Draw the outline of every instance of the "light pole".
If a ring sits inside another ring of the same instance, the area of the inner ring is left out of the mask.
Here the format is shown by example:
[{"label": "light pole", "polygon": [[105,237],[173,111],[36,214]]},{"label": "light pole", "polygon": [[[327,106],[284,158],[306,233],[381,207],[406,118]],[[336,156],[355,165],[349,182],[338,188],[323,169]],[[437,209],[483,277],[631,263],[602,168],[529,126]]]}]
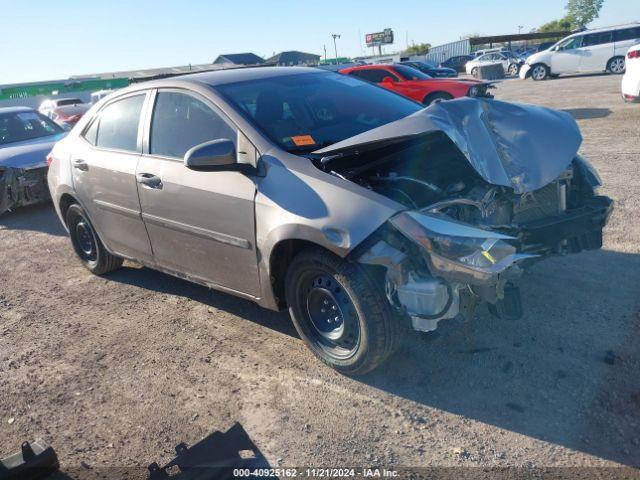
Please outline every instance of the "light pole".
[{"label": "light pole", "polygon": [[334,44],[335,58],[336,66],[338,63],[338,59],[337,46],[336,39],[340,38],[342,36],[339,34],[334,34],[330,35],[332,36]]},{"label": "light pole", "polygon": [[518,25],[518,34],[520,34],[522,29],[523,29],[523,26],[522,25]]}]

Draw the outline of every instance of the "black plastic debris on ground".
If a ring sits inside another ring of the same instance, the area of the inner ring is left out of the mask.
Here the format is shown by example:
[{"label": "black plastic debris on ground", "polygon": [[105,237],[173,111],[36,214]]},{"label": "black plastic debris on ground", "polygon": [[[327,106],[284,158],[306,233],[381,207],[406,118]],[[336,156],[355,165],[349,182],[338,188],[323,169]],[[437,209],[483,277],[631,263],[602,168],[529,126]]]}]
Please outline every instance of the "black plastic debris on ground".
[{"label": "black plastic debris on ground", "polygon": [[176,446],[176,458],[161,468],[156,462],[149,465],[149,480],[164,480],[168,479],[191,480],[214,480],[232,478],[234,469],[266,469],[270,468],[266,459],[239,423],[235,423],[226,433],[216,431],[189,448],[183,443]]},{"label": "black plastic debris on ground", "polygon": [[21,445],[21,451],[6,458],[0,460],[0,480],[36,480],[47,476],[56,471],[59,467],[58,459],[54,449],[40,438],[31,444],[26,441]]}]

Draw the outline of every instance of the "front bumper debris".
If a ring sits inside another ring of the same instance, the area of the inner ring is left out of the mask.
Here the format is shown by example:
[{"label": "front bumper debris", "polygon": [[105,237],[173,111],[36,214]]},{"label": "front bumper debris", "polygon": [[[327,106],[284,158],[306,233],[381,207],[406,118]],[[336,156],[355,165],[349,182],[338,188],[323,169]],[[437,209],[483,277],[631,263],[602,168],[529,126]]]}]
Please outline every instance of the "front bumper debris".
[{"label": "front bumper debris", "polygon": [[0,214],[17,207],[46,202],[51,199],[47,183],[47,167],[41,167],[29,169],[0,167]]}]

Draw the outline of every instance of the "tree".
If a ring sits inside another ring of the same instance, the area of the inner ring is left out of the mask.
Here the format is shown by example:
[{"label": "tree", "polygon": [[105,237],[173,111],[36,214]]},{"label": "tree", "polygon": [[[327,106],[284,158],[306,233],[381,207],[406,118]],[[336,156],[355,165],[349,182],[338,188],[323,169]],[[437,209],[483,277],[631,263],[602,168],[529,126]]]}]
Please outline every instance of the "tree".
[{"label": "tree", "polygon": [[568,0],[566,7],[567,13],[567,18],[570,18],[574,28],[584,28],[592,21],[599,16],[599,13],[602,7],[604,0]]},{"label": "tree", "polygon": [[572,19],[566,16],[561,19],[548,22],[544,24],[537,29],[537,32],[556,32],[569,31],[573,29]]},{"label": "tree", "polygon": [[406,54],[411,55],[423,55],[428,53],[431,47],[431,43],[423,43],[419,44],[414,44],[408,47],[405,51]]}]

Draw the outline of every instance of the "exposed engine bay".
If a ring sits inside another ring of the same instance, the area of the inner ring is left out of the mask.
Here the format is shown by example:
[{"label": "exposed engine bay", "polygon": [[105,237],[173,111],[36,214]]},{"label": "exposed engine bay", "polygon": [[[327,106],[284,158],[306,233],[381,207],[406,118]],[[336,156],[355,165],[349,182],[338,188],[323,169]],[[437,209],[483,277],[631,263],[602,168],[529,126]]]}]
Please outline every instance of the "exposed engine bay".
[{"label": "exposed engine bay", "polygon": [[11,209],[15,208],[49,201],[51,199],[47,183],[47,175],[48,167],[39,167],[26,169],[22,168],[18,168],[0,167],[0,214]]},{"label": "exposed engine bay", "polygon": [[440,320],[462,315],[470,316],[480,301],[487,302],[492,313],[505,318],[518,318],[522,313],[519,289],[515,281],[529,264],[548,255],[574,253],[587,249],[596,249],[602,246],[602,230],[611,211],[611,199],[595,195],[600,180],[587,162],[577,156],[556,179],[538,189],[519,193],[509,186],[490,184],[479,174],[452,140],[441,131],[427,137],[393,144],[376,150],[333,158],[321,165],[331,173],[389,198],[403,205],[407,210],[393,217],[358,253],[358,262],[382,266],[387,269],[385,290],[391,304],[411,318],[414,330],[433,331]]}]

